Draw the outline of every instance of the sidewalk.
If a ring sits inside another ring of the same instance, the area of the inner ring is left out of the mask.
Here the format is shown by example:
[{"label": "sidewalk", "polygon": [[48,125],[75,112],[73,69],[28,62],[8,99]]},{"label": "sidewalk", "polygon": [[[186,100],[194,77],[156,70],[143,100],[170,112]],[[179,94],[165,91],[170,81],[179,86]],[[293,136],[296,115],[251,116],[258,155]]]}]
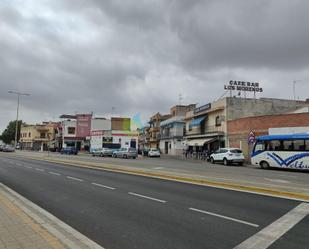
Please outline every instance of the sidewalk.
[{"label": "sidewalk", "polygon": [[104,249],[81,234],[31,202],[18,194],[4,185],[0,183],[0,249],[70,249],[84,249],[89,248]]}]

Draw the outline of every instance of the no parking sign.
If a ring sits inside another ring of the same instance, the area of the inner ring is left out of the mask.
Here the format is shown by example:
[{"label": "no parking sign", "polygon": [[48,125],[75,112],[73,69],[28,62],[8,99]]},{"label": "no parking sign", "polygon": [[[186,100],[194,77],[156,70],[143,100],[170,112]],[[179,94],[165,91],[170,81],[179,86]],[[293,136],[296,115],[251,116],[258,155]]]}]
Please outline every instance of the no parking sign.
[{"label": "no parking sign", "polygon": [[255,142],[256,138],[255,133],[252,131],[250,131],[248,135],[248,144],[252,144],[251,145]]}]

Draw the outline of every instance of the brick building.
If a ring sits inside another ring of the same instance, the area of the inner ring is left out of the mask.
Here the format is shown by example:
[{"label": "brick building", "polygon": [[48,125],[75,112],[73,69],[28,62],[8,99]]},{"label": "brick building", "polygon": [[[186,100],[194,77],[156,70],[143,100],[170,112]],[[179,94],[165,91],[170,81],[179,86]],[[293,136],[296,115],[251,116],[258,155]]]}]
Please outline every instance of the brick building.
[{"label": "brick building", "polygon": [[246,159],[250,159],[250,155],[252,148],[252,144],[249,144],[248,139],[249,133],[253,132],[255,136],[265,135],[269,134],[269,130],[273,128],[283,128],[290,127],[289,131],[295,130],[299,127],[309,127],[309,112],[304,112],[302,113],[292,113],[272,115],[268,115],[249,117],[242,118],[235,120],[231,120],[227,122],[228,141],[229,147],[237,147],[242,149],[245,155]]}]

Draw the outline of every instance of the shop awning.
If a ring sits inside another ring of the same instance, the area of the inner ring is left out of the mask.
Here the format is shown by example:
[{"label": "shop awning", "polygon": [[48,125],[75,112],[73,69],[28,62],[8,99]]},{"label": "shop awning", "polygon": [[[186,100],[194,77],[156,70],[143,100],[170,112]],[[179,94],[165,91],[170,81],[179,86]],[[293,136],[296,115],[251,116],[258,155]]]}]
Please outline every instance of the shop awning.
[{"label": "shop awning", "polygon": [[194,139],[187,141],[187,146],[204,146],[202,145],[210,143],[216,140],[218,139],[216,138],[205,138],[203,139]]},{"label": "shop awning", "polygon": [[199,126],[203,120],[204,121],[206,118],[206,116],[198,118],[192,120],[189,125],[190,127]]}]

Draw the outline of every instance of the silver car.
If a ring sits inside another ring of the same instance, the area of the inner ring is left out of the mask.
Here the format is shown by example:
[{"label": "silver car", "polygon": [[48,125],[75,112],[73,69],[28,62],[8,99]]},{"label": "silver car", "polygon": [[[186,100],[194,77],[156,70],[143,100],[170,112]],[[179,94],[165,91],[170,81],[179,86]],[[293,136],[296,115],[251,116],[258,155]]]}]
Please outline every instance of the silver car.
[{"label": "silver car", "polygon": [[105,148],[101,148],[97,149],[94,149],[91,154],[93,155],[91,156],[99,156],[103,157],[106,156],[110,156],[112,154],[111,149]]},{"label": "silver car", "polygon": [[136,159],[138,155],[137,154],[137,150],[134,148],[122,148],[117,151],[114,151],[113,153],[113,157],[116,158],[131,158]]}]

